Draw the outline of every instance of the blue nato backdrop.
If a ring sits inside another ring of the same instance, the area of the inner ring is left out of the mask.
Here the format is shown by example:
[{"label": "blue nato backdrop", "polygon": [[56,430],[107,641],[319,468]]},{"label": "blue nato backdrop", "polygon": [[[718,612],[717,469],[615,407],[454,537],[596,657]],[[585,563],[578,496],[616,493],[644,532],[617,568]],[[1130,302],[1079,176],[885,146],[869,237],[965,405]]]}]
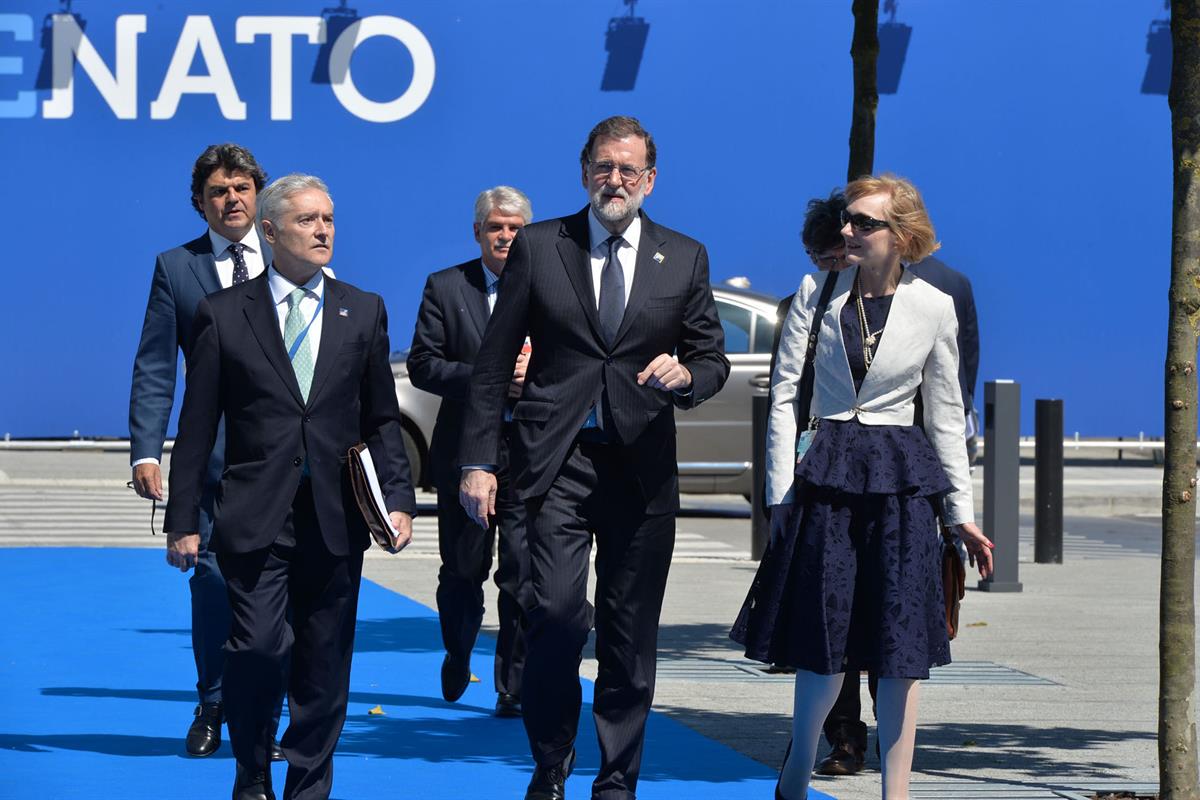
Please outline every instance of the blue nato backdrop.
[{"label": "blue nato backdrop", "polygon": [[[338,224],[334,265],[339,276],[386,298],[394,350],[408,346],[426,274],[479,254],[471,235],[472,203],[479,190],[504,182],[525,190],[539,219],[574,212],[585,204],[577,157],[590,126],[611,113],[637,115],[657,139],[659,179],[647,213],[708,244],[714,282],[742,274],[763,292],[789,294],[811,268],[797,238],[806,201],[844,183],[852,94],[850,0],[639,0],[442,0],[431,2],[304,0],[75,0],[6,0],[0,13],[0,133],[7,189],[0,198],[6,296],[0,320],[0,432],[15,436],[126,435],[129,381],[156,253],[197,237],[206,227],[189,202],[190,165],[207,144],[233,140],[250,148],[272,177],[299,170],[320,175],[332,189]],[[1023,384],[1025,430],[1031,431],[1033,397],[1064,398],[1067,430],[1100,436],[1161,434],[1171,210],[1171,141],[1166,89],[1170,56],[1164,0],[1016,0],[1009,3],[903,0],[884,4],[875,167],[910,177],[924,192],[948,262],[974,281],[982,340],[980,380],[1013,379]]]}]

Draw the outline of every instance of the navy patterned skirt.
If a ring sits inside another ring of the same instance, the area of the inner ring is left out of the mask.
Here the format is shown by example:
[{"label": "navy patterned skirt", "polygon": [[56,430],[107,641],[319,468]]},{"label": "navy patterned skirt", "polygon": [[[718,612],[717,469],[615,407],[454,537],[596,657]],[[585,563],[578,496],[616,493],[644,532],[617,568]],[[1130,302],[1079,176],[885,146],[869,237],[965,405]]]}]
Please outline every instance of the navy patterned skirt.
[{"label": "navy patterned skirt", "polygon": [[771,540],[730,636],[745,647],[747,658],[825,674],[871,669],[884,677],[927,679],[930,667],[950,663],[940,572],[940,543],[936,515],[938,498],[951,486],[923,431],[913,426],[866,426],[857,421],[822,420],[813,442],[796,473],[796,504],[784,534]]}]

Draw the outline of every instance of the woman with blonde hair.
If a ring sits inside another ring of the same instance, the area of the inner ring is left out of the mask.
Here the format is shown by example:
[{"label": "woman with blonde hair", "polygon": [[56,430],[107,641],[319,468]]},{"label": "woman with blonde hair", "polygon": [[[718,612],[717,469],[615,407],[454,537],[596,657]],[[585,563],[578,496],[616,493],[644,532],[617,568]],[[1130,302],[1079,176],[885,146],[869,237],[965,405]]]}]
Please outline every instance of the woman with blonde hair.
[{"label": "woman with blonde hair", "polygon": [[[841,272],[806,276],[786,319],[775,370],[767,438],[767,498],[772,511],[772,538],[731,635],[745,646],[748,658],[796,667],[792,739],[775,792],[776,800],[806,800],[822,724],[840,690],[844,671],[875,670],[879,676],[877,712],[885,800],[906,800],[914,746],[919,680],[928,678],[930,668],[950,662],[939,563],[938,517],[960,537],[983,578],[991,574],[991,543],[975,524],[958,372],[957,323],[952,299],[906,269],[940,246],[918,190],[906,179],[885,175],[860,178],[846,186],[842,218],[848,268]],[[801,381],[811,352],[811,378]]]}]

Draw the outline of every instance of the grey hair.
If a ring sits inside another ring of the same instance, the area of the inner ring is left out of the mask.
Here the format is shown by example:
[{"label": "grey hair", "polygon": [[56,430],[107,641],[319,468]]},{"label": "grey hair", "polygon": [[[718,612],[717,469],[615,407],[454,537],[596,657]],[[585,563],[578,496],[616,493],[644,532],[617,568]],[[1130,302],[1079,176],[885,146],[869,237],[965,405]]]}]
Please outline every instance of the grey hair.
[{"label": "grey hair", "polygon": [[481,192],[477,197],[474,208],[474,224],[481,225],[494,208],[507,215],[520,215],[527,225],[532,221],[532,209],[531,204],[527,196],[516,188],[509,186],[501,185]]},{"label": "grey hair", "polygon": [[331,207],[333,202],[326,184],[316,176],[298,173],[292,173],[276,179],[257,195],[257,218],[260,228],[263,220],[276,221],[286,202],[290,197],[303,191],[314,189],[321,191],[329,198]]}]

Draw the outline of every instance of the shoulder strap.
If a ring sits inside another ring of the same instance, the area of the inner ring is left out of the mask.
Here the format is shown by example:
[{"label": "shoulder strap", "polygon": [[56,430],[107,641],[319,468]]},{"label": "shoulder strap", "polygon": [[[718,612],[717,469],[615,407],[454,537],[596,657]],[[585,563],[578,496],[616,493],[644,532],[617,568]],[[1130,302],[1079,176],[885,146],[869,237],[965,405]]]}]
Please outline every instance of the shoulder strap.
[{"label": "shoulder strap", "polygon": [[838,273],[830,271],[826,275],[810,324],[806,353],[798,390],[798,419],[801,426],[807,427],[810,414],[815,376],[814,363],[817,344],[823,318],[829,305],[837,279]]}]

